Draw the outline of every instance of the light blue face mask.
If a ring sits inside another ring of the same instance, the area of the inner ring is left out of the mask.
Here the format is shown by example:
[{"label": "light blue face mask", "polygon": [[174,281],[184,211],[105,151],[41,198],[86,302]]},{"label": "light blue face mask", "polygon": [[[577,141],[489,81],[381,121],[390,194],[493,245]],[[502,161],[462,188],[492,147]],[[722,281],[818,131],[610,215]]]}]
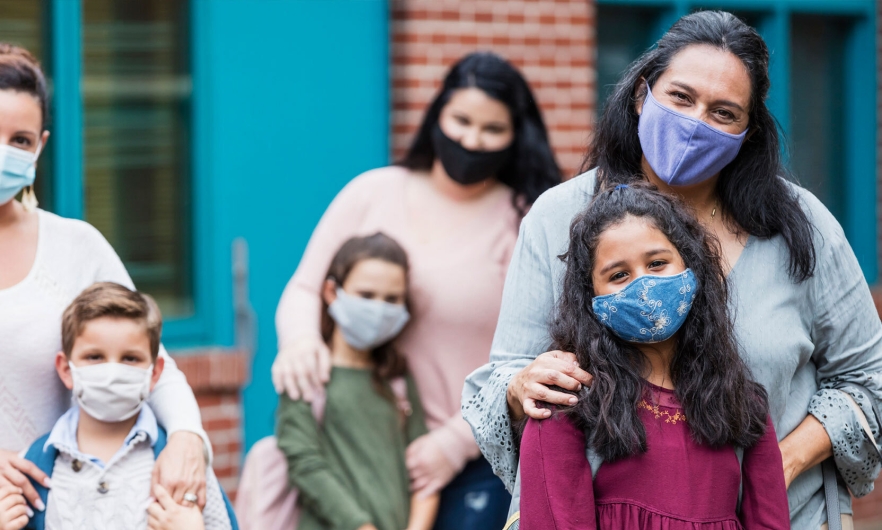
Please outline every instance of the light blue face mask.
[{"label": "light blue face mask", "polygon": [[592,309],[600,321],[622,339],[629,342],[644,343],[654,343],[666,340],[673,336],[686,320],[698,287],[695,277],[690,268],[673,276],[663,276],[647,275],[638,277],[619,292],[594,297],[592,301]]},{"label": "light blue face mask", "polygon": [[35,166],[41,147],[34,153],[7,145],[0,145],[0,205],[5,204],[14,198],[22,189],[33,184],[35,179]]}]

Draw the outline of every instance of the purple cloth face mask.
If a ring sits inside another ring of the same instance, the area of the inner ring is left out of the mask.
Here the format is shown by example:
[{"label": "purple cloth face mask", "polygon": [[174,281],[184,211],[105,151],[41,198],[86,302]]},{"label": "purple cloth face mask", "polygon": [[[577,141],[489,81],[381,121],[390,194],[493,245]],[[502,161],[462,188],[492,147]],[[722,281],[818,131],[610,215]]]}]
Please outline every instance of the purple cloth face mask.
[{"label": "purple cloth face mask", "polygon": [[639,120],[638,133],[644,155],[657,176],[669,185],[682,186],[697,184],[713,176],[736,158],[748,129],[737,136],[721,131],[702,121],[684,115],[662,105],[653,96],[647,83],[647,93]]}]

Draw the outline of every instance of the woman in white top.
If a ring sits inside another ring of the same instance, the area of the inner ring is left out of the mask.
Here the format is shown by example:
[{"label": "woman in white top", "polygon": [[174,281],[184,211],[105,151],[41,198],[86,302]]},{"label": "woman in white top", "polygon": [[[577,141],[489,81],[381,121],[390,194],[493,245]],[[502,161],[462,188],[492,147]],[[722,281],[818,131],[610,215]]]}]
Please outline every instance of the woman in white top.
[{"label": "woman in white top", "polygon": [[[81,291],[96,281],[113,281],[133,288],[132,282],[118,256],[98,231],[83,221],[65,219],[38,209],[33,191],[36,160],[48,141],[49,131],[44,129],[48,108],[46,81],[38,63],[28,51],[0,42],[0,364],[0,490],[11,484],[20,488],[33,507],[44,509],[27,476],[43,483],[45,475],[17,455],[39,436],[49,431],[60,415],[70,406],[70,396],[54,372],[53,358],[59,350],[62,309]],[[180,503],[186,493],[197,494],[200,507],[205,504],[205,470],[211,446],[202,427],[198,406],[185,378],[164,350],[166,369],[149,400],[152,408],[170,435],[167,448],[156,462],[153,480],[164,485]],[[21,203],[13,198],[23,190]]]}]

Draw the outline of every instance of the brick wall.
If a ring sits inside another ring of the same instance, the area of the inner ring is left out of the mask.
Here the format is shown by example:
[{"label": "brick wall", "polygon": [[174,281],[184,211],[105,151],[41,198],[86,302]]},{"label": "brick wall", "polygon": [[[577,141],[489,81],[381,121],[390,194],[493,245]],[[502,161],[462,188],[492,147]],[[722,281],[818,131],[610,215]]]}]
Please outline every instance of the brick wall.
[{"label": "brick wall", "polygon": [[550,132],[551,143],[565,176],[573,176],[580,165],[593,124],[595,105],[595,10],[593,0],[392,0],[392,153],[395,160],[404,153],[421,121],[425,109],[435,94],[448,68],[465,54],[477,50],[492,50],[507,58],[520,69],[532,87]]},{"label": "brick wall", "polygon": [[235,499],[242,455],[242,412],[240,391],[248,381],[251,363],[251,356],[241,352],[217,349],[202,349],[192,351],[172,353],[179,368],[185,375],[196,396],[202,415],[203,426],[208,434],[212,444],[214,456],[213,467],[221,485],[231,499]]}]

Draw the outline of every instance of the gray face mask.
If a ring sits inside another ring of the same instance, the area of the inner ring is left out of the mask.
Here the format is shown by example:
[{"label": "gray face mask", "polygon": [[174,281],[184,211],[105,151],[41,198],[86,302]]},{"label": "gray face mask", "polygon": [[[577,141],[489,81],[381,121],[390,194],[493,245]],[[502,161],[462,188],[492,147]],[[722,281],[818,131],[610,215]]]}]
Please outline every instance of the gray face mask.
[{"label": "gray face mask", "polygon": [[358,350],[369,350],[387,342],[396,337],[402,330],[409,320],[410,316],[404,304],[395,304],[348,295],[342,288],[336,288],[337,299],[328,307],[328,313],[335,322],[347,343],[352,347]]}]

